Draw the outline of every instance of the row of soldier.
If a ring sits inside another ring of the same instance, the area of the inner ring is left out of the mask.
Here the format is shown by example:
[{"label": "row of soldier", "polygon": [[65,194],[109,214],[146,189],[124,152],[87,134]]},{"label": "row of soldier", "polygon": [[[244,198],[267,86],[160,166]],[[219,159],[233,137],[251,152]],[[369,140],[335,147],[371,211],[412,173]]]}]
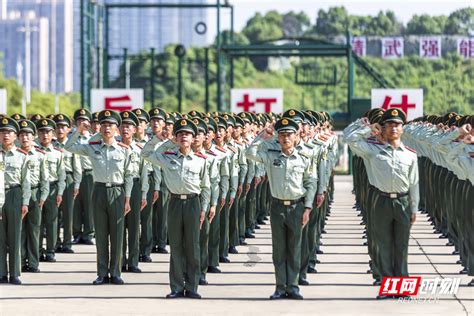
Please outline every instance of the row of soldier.
[{"label": "row of soldier", "polygon": [[[185,296],[198,299],[197,286],[207,284],[206,273],[219,273],[219,263],[230,262],[228,253],[238,253],[237,246],[246,244],[245,239],[255,237],[253,233],[272,213],[271,203],[279,196],[283,206],[291,208],[304,203],[311,212],[307,213],[308,224],[301,227],[301,244],[293,244],[293,250],[280,247],[284,242],[275,238],[286,238],[286,233],[272,230],[277,289],[271,298],[301,298],[298,285],[307,285],[306,273],[315,273],[321,235],[332,195],[332,170],[337,160],[337,139],[331,131],[331,119],[326,112],[288,110],[277,123],[278,116],[247,113],[232,114],[218,113],[211,115],[193,111],[187,114],[167,113],[160,107],[147,112],[141,109],[121,112],[105,111],[91,114],[85,109],[76,110],[73,120],[60,113],[46,118],[36,115],[27,120],[19,115],[2,118],[0,126],[5,177],[5,203],[2,208],[0,256],[0,283],[20,284],[20,272],[39,272],[39,261],[55,262],[55,252],[72,253],[72,245],[78,243],[91,244],[95,236],[97,252],[97,278],[92,284],[122,284],[121,271],[140,273],[139,262],[151,262],[151,252],[167,253],[166,246],[169,241],[171,250],[169,298]],[[293,146],[310,168],[309,178],[302,182],[300,168],[286,165],[285,157],[273,159],[271,167],[256,153],[267,152],[281,154],[281,140],[274,134],[277,126],[294,140],[285,144]],[[272,180],[281,186],[293,176],[297,176],[294,188],[287,188],[279,193]],[[273,168],[279,171],[290,167],[298,169],[279,179],[271,176]]]},{"label": "row of soldier", "polygon": [[[455,246],[454,254],[462,258],[457,262],[465,266],[461,273],[474,274],[474,243],[472,231],[474,168],[473,151],[474,131],[471,127],[474,122],[474,116],[470,115],[461,116],[451,112],[443,116],[427,115],[406,123],[406,115],[400,110],[371,109],[364,117],[351,124],[344,132],[344,138],[354,153],[352,162],[354,173],[354,191],[356,198],[355,208],[359,210],[365,226],[368,250],[371,259],[369,272],[373,275],[375,285],[380,285],[383,276],[408,276],[407,264],[409,228],[416,219],[417,210],[428,214],[436,233],[441,233],[440,238],[449,238],[448,246]],[[401,147],[402,156],[393,158],[389,155],[391,147],[387,133],[388,127],[385,123],[390,116],[394,116],[393,122],[399,124],[398,139],[403,141]],[[393,216],[392,209],[379,204],[382,199],[377,196],[381,193],[395,203],[410,204],[406,207],[411,209],[411,217]],[[390,197],[382,192],[394,192]],[[469,285],[474,285],[472,280]]]}]

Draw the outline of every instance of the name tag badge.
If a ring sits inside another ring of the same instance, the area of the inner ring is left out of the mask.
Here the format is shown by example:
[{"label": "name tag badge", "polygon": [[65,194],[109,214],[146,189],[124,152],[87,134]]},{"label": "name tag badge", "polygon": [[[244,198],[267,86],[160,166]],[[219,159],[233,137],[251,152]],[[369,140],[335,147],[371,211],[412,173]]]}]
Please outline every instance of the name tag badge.
[{"label": "name tag badge", "polygon": [[282,161],[279,159],[275,159],[273,163],[273,165],[278,167],[282,166]]}]

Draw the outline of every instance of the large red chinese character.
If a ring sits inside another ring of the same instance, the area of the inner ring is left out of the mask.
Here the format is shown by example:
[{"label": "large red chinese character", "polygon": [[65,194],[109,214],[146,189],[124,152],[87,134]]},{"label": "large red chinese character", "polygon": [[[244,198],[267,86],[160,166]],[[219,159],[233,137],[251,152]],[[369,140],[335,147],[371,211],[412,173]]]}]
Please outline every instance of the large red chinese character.
[{"label": "large red chinese character", "polygon": [[459,42],[458,47],[459,54],[465,58],[469,58],[474,57],[474,40],[470,39],[463,39]]},{"label": "large red chinese character", "polygon": [[401,39],[396,38],[392,38],[388,39],[383,40],[383,48],[382,46],[383,53],[383,57],[394,57],[398,58],[402,56],[403,52],[403,48]]},{"label": "large red chinese character", "polygon": [[127,95],[123,96],[117,97],[106,97],[105,100],[105,109],[115,110],[120,112],[121,111],[129,110],[133,108],[133,104],[127,105],[113,105],[113,103],[118,102],[131,101],[130,97]]},{"label": "large red chinese character", "polygon": [[422,50],[422,57],[436,58],[441,56],[441,54],[439,45],[439,41],[440,40],[431,38],[432,39],[423,39],[421,44]]},{"label": "large red chinese character", "polygon": [[249,112],[249,109],[255,105],[255,103],[250,101],[249,98],[249,94],[244,94],[243,97],[243,101],[236,104],[237,107],[243,107],[243,112]]},{"label": "large red chinese character", "polygon": [[421,277],[417,276],[415,277],[383,277],[382,283],[379,291],[379,295],[398,296],[417,296],[419,287],[421,281]]},{"label": "large red chinese character", "polygon": [[257,98],[256,101],[256,103],[263,103],[265,108],[265,113],[267,113],[271,112],[271,107],[272,103],[276,103],[277,101],[277,99],[275,98]]},{"label": "large red chinese character", "polygon": [[386,96],[384,100],[383,105],[380,107],[386,110],[390,108],[398,108],[402,109],[404,113],[408,114],[408,109],[411,108],[416,108],[416,104],[412,103],[408,103],[408,95],[403,94],[401,99],[402,99],[400,104],[390,104],[390,103],[392,99],[390,96]]},{"label": "large red chinese character", "polygon": [[352,48],[355,54],[359,56],[365,56],[365,44],[366,44],[365,40],[364,40],[360,38],[354,38],[352,42]]}]

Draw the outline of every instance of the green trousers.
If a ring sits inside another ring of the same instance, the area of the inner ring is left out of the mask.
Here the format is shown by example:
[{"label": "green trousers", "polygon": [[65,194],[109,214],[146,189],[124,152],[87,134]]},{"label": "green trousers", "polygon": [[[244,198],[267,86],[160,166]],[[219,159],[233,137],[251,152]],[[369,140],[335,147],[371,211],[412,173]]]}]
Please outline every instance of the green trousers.
[{"label": "green trousers", "polygon": [[73,234],[74,238],[79,237],[84,240],[91,240],[94,235],[93,206],[92,201],[93,179],[92,170],[83,171],[82,178],[80,186],[79,193],[74,202],[73,229]]},{"label": "green trousers", "polygon": [[[17,187],[5,190],[5,202],[1,210],[0,229],[0,277],[6,277],[9,271],[10,277],[18,277],[21,273],[21,228],[22,226],[21,211],[22,191],[20,187]],[[8,258],[8,269],[7,266],[7,256]]]},{"label": "green trousers", "polygon": [[[152,223],[153,227],[153,244],[159,247],[164,249],[168,242],[168,228],[167,224],[168,218],[169,191],[165,185],[162,184],[159,198],[153,207]],[[152,188],[151,184],[149,188]]]},{"label": "green trousers", "polygon": [[232,205],[229,211],[229,242],[228,246],[235,247],[239,246],[239,227],[238,229],[239,223],[238,224],[239,218],[239,198],[236,196]]},{"label": "green trousers", "polygon": [[229,195],[228,193],[225,200],[225,204],[221,211],[220,217],[219,234],[220,232],[219,245],[219,257],[227,257],[228,255],[229,243],[229,228],[230,216],[229,199]]},{"label": "green trousers", "polygon": [[280,293],[295,293],[299,292],[298,282],[301,263],[302,218],[304,208],[302,202],[289,206],[285,206],[273,198],[271,206],[270,216],[271,220],[272,244],[272,257],[275,270],[276,286],[276,290]]},{"label": "green trousers", "polygon": [[198,285],[201,272],[200,269],[200,249],[199,245],[200,231],[200,223],[199,223],[201,208],[198,196],[185,200],[173,197],[170,198],[169,209],[172,210],[168,218],[169,238],[171,254],[170,259],[170,267],[169,271],[171,291],[177,292],[190,291],[197,292]]},{"label": "green trousers", "polygon": [[29,267],[37,269],[39,265],[40,234],[41,216],[41,211],[39,207],[40,192],[38,188],[33,188],[31,191],[31,198],[29,203],[28,212],[23,221],[22,226],[21,236],[22,250],[22,264],[26,265],[27,262]]},{"label": "green trousers", "polygon": [[218,204],[216,208],[216,213],[213,220],[210,224],[209,234],[208,249],[208,262],[209,266],[215,267],[219,266],[219,255],[220,239],[221,235],[220,233],[221,217],[225,211],[225,206],[220,210],[220,202],[223,197],[219,196],[218,200]]},{"label": "green trousers", "polygon": [[141,228],[139,240],[139,252],[140,256],[150,256],[153,246],[153,210],[156,205],[159,204],[162,197],[157,201],[155,205],[152,204],[152,198],[154,185],[154,181],[150,181],[150,186],[151,190],[149,190],[150,198],[147,200],[151,202],[140,212],[140,226]]},{"label": "green trousers", "polygon": [[464,191],[466,199],[465,205],[464,218],[465,227],[464,227],[467,262],[468,274],[470,276],[474,276],[474,232],[473,234],[474,227],[473,223],[474,205],[474,185],[467,180],[464,187]]},{"label": "green trousers", "polygon": [[[128,268],[134,267],[138,267],[139,255],[139,242],[141,202],[141,184],[139,179],[134,179],[130,202],[131,210],[125,217],[124,221],[124,225],[123,244],[122,266],[128,265]],[[128,260],[127,257],[127,245],[128,247]]]},{"label": "green trousers", "polygon": [[246,232],[250,234],[255,226],[256,216],[256,195],[255,182],[255,178],[251,181],[251,186],[249,192],[247,193],[246,200],[246,211],[245,215],[246,223]]},{"label": "green trousers", "polygon": [[309,266],[315,268],[316,264],[315,260],[310,264],[310,259],[317,254],[314,252],[316,251],[317,243],[316,244],[317,239],[318,219],[321,215],[321,209],[314,207],[310,214],[309,221],[302,231],[301,256],[300,279],[306,279],[307,275],[307,270]]},{"label": "green trousers", "polygon": [[[72,173],[66,173],[66,187],[63,193],[62,202],[58,209],[57,242],[56,247],[62,246],[64,248],[71,249],[72,244],[73,222],[74,198],[73,199],[74,186],[73,177]],[[60,227],[63,226],[63,240],[61,243]]]},{"label": "green trousers", "polygon": [[[94,220],[96,232],[97,268],[97,275],[101,277],[106,277],[110,273],[110,277],[120,276],[122,263],[122,251],[124,227],[124,208],[125,196],[123,187],[107,187],[95,183],[92,198],[94,206]],[[109,250],[109,239],[110,241],[110,253]]]},{"label": "green trousers", "polygon": [[239,243],[245,239],[246,219],[246,195],[243,191],[241,195],[238,199],[238,231]]},{"label": "green trousers", "polygon": [[[51,183],[48,197],[45,202],[42,211],[42,216],[41,218],[42,222],[40,231],[42,232],[46,229],[46,248],[45,252],[46,256],[54,256],[57,241],[58,227],[58,208],[56,203],[56,199],[58,192],[58,188],[57,183]],[[43,237],[42,234],[40,234],[40,246],[44,245],[42,241]]]},{"label": "green trousers", "polygon": [[377,265],[381,276],[408,276],[407,260],[408,258],[408,244],[411,225],[410,221],[411,217],[411,211],[409,207],[408,195],[394,199],[381,195],[377,189],[374,194],[374,208],[372,213],[374,224],[374,241],[377,247]]},{"label": "green trousers", "polygon": [[208,217],[209,215],[209,209],[206,213],[206,215],[200,231],[200,237],[199,235],[200,245],[200,272],[201,270],[200,277],[205,278],[209,264],[209,255],[208,251],[209,251],[208,247],[209,243],[209,237],[210,225]]}]

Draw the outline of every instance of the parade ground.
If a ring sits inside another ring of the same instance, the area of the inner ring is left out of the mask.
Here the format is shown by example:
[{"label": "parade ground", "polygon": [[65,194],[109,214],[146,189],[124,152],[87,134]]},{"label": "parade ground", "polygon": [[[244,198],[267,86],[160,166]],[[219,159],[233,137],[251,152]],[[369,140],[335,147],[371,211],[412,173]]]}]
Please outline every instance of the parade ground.
[{"label": "parade ground", "polygon": [[472,315],[474,310],[474,289],[465,286],[472,278],[458,273],[463,268],[456,263],[458,256],[452,255],[454,248],[446,246],[447,239],[441,239],[435,234],[425,215],[419,214],[416,223],[412,228],[409,251],[409,274],[426,278],[460,278],[460,286],[456,295],[421,296],[409,301],[401,301],[394,299],[379,301],[375,299],[380,287],[372,285],[373,279],[367,272],[369,256],[362,237],[364,226],[360,225],[361,219],[353,208],[352,181],[351,176],[336,176],[335,181],[335,200],[323,236],[321,249],[325,253],[317,257],[321,262],[317,267],[318,274],[308,274],[309,286],[301,286],[301,292],[305,301],[293,301],[289,300],[271,301],[267,298],[274,292],[274,272],[272,262],[270,225],[263,225],[261,229],[256,231],[256,238],[247,240],[249,245],[238,247],[239,254],[230,256],[231,263],[221,264],[222,274],[208,274],[209,285],[198,287],[203,300],[180,299],[168,300],[164,297],[170,292],[168,276],[169,255],[152,254],[153,263],[140,263],[141,274],[122,273],[125,285],[111,285],[93,286],[92,282],[96,277],[95,246],[78,245],[73,247],[75,254],[57,254],[57,263],[40,263],[41,274],[24,273],[21,277],[23,285],[0,285],[0,315],[149,315],[166,314],[209,315],[294,314],[329,315]]}]

